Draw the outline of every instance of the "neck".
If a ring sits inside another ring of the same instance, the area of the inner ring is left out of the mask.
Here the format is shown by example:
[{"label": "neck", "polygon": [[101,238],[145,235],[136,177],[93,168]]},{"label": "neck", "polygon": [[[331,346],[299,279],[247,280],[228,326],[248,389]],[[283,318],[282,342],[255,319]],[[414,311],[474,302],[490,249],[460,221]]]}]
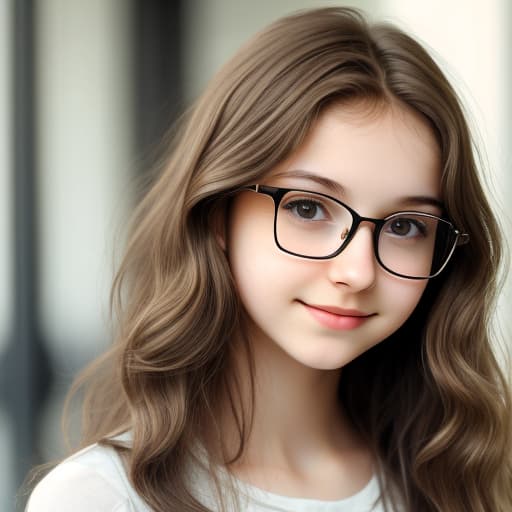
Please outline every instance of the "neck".
[{"label": "neck", "polygon": [[[262,334],[254,332],[250,340],[254,364],[254,396],[253,423],[239,464],[251,467],[279,466],[299,469],[316,458],[341,453],[361,445],[361,441],[344,415],[338,400],[338,387],[341,370],[319,370],[305,366],[293,359],[277,345]],[[236,365],[243,404],[250,404],[250,374],[246,359],[239,357]],[[223,423],[224,440],[232,439],[234,450],[237,445],[235,423],[231,415],[225,413]]]}]

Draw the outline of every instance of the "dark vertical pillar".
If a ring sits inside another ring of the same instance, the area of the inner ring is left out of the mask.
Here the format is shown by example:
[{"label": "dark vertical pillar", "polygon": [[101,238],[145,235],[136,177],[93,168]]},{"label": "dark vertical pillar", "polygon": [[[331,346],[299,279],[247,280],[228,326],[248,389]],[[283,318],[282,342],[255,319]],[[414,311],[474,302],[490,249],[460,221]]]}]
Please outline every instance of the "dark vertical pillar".
[{"label": "dark vertical pillar", "polygon": [[182,30],[183,2],[176,0],[134,0],[135,84],[135,109],[137,152],[142,156],[142,164],[144,168],[153,166],[160,150],[159,144],[163,136],[183,109],[182,60]]},{"label": "dark vertical pillar", "polygon": [[12,71],[13,115],[12,122],[13,144],[13,210],[12,215],[14,236],[12,245],[14,269],[14,287],[12,294],[14,315],[10,341],[0,365],[0,398],[14,426],[13,452],[15,457],[14,480],[16,487],[20,486],[32,465],[38,461],[35,448],[38,426],[38,413],[49,385],[50,377],[48,363],[38,331],[37,296],[36,192],[35,149],[34,24],[34,8],[32,0],[17,0],[12,2],[13,27],[12,34]]}]

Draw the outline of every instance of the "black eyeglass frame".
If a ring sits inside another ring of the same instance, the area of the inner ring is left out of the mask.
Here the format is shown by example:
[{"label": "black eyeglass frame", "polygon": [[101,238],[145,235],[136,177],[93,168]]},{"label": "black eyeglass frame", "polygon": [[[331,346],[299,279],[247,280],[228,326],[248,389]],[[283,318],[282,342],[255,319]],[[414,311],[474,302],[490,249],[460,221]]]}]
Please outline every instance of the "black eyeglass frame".
[{"label": "black eyeglass frame", "polygon": [[[418,280],[430,279],[439,275],[445,268],[452,256],[457,246],[465,244],[469,242],[469,234],[461,232],[449,221],[438,216],[424,212],[412,211],[404,211],[396,212],[388,216],[383,219],[379,219],[361,216],[353,209],[344,203],[333,197],[319,192],[301,189],[276,187],[258,184],[243,187],[241,190],[247,190],[266,195],[272,198],[275,206],[274,217],[274,239],[277,247],[284,252],[302,258],[316,260],[325,260],[334,258],[338,255],[345,249],[357,232],[359,225],[363,222],[369,222],[375,225],[373,232],[373,246],[375,258],[381,267],[391,274],[402,278]],[[315,194],[333,201],[349,211],[353,220],[350,230],[346,235],[341,245],[337,250],[326,256],[309,256],[291,251],[283,247],[280,243],[277,236],[277,218],[279,206],[284,196],[290,192],[301,192],[311,194]],[[438,220],[449,226],[454,235],[454,240],[453,245],[440,268],[435,274],[423,277],[411,276],[401,274],[390,269],[382,262],[378,250],[378,245],[381,229],[391,218],[405,214],[409,214],[420,215]]]}]

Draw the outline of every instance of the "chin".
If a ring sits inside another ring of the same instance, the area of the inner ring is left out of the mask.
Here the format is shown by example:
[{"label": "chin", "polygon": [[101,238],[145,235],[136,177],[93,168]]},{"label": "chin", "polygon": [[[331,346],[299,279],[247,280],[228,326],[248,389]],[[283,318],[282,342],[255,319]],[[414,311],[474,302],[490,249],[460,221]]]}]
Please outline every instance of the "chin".
[{"label": "chin", "polygon": [[324,353],[314,357],[311,353],[308,357],[294,358],[301,364],[312,369],[329,371],[338,370],[348,364],[360,355],[360,353],[354,354],[346,354],[342,355],[338,354],[328,354]]}]

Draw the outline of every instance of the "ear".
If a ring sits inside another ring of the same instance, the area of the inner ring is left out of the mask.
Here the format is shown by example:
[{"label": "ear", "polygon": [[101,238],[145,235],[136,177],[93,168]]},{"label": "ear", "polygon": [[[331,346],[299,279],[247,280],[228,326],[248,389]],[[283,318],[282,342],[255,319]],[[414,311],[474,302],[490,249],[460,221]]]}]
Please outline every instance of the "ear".
[{"label": "ear", "polygon": [[223,233],[220,233],[216,232],[215,235],[217,241],[219,245],[224,252],[226,252],[226,244],[225,229]]},{"label": "ear", "polygon": [[228,211],[227,205],[224,205],[211,212],[211,228],[218,244],[224,252],[226,252],[227,246],[227,228],[228,220],[227,209]]}]

